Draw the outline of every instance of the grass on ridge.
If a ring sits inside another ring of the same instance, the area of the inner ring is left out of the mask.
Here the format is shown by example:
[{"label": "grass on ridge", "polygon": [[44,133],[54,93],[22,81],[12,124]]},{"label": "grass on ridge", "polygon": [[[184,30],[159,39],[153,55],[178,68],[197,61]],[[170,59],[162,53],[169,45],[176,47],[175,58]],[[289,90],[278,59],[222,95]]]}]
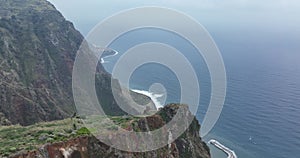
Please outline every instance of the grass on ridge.
[{"label": "grass on ridge", "polygon": [[71,138],[76,137],[83,134],[88,134],[86,133],[82,133],[82,124],[76,120],[67,119],[58,121],[40,123],[33,125],[24,127],[19,125],[7,126],[0,126],[0,157],[6,157],[14,153],[24,151],[28,151],[36,149],[41,145],[48,143],[63,141],[67,140]]},{"label": "grass on ridge", "polygon": [[[90,135],[93,129],[89,127],[89,130],[83,126],[82,120],[78,119],[66,119],[64,120],[55,121],[49,122],[43,122],[28,126],[13,125],[11,126],[0,126],[0,157],[7,157],[13,154],[21,152],[25,152],[38,149],[38,147],[47,143],[52,143],[64,141],[81,136],[86,135]],[[107,132],[121,128],[125,129],[130,126],[134,122],[138,122],[139,118],[130,116],[110,117],[108,119],[102,116],[90,116],[83,119],[85,124],[95,125],[95,131],[97,126],[101,125],[101,128],[107,129]],[[110,122],[107,120],[113,121],[113,124]]]}]

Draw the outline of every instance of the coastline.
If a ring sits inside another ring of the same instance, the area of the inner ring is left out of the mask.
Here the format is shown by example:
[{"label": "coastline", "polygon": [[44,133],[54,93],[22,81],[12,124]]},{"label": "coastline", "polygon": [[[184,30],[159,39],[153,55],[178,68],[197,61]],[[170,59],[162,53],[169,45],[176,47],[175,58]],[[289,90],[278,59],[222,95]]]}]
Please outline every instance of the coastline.
[{"label": "coastline", "polygon": [[[235,152],[235,151],[232,150],[222,144],[216,140],[212,139],[208,141],[208,143],[213,145],[216,149],[216,150],[220,150],[218,151],[222,152],[227,155],[227,158],[238,158]],[[159,98],[163,96],[160,94],[155,94],[148,91],[135,89],[129,89],[132,91],[137,93],[142,94],[146,96],[150,97],[150,98],[153,102],[155,105],[157,109],[161,108],[164,106],[158,101],[158,97]],[[225,158],[225,155],[224,156]]]},{"label": "coastline", "polygon": [[237,156],[234,151],[225,146],[216,140],[212,139],[213,140],[208,141],[208,143],[214,145],[214,146],[222,151],[227,154],[227,158],[237,158]]},{"label": "coastline", "polygon": [[[101,64],[109,62],[104,60],[106,58],[113,57],[119,54],[120,53],[114,50],[110,50],[114,52],[114,54],[111,54],[107,55],[103,54],[103,57],[101,57],[101,62],[100,60]],[[105,51],[106,51],[105,49],[104,53]]]},{"label": "coastline", "polygon": [[[225,154],[224,156],[224,158],[226,154],[227,156],[227,158],[238,158],[234,150],[232,150],[224,145],[222,144],[218,141],[214,139],[212,139],[207,142],[207,143],[213,145],[216,149]],[[150,98],[153,102],[155,105],[157,109],[161,108],[164,106],[159,102],[158,98],[162,97],[164,95],[160,94],[155,94],[148,91],[135,89],[129,89],[132,91],[150,97]]]},{"label": "coastline", "polygon": [[[215,152],[222,154],[222,158],[223,157],[223,153],[225,158],[227,154],[227,158],[237,158],[237,156],[234,151],[228,148],[216,140],[212,139],[207,142],[207,143],[213,145],[214,149],[215,147]],[[164,107],[164,106],[158,99],[158,98],[163,97],[163,94],[157,94],[150,92],[146,90],[136,89],[130,88],[130,90],[136,93],[138,93],[146,96],[150,98],[153,102],[156,107],[157,110]],[[117,51],[113,51],[116,53],[112,54],[104,55],[101,59],[101,63],[107,63],[109,62],[104,60],[104,59],[118,55],[118,53]]]},{"label": "coastline", "polygon": [[[146,96],[150,98],[153,102],[156,107],[157,110],[164,107],[160,102],[158,99],[159,98],[163,96],[163,94],[155,94],[145,90],[133,89],[129,89],[132,91]],[[113,51],[114,53],[115,54],[110,54],[106,55],[104,53],[102,57],[101,58],[101,62],[100,60],[101,64],[103,64],[107,63],[110,61],[105,61],[106,57],[107,58],[113,57],[119,54],[119,52],[110,49],[109,51]],[[106,51],[105,49],[104,52]]]},{"label": "coastline", "polygon": [[163,94],[155,94],[148,91],[143,90],[131,89],[130,89],[131,91],[147,96],[152,100],[155,105],[157,109],[164,107],[160,102],[158,99],[159,98],[163,96]]}]

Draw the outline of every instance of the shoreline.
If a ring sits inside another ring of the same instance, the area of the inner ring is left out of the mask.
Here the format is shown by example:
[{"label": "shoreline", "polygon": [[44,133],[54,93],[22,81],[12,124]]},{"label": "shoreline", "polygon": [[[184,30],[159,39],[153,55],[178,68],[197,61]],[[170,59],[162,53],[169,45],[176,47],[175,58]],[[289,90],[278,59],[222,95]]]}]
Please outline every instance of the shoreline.
[{"label": "shoreline", "polygon": [[114,54],[105,55],[102,57],[101,58],[101,64],[106,63],[108,62],[103,59],[111,57],[118,55],[120,53],[114,50],[110,50],[114,52]]},{"label": "shoreline", "polygon": [[159,108],[165,107],[159,102],[158,98],[162,97],[164,95],[160,94],[155,94],[148,91],[143,90],[131,89],[130,90],[136,93],[138,93],[146,96],[150,98],[156,107],[158,111]]},{"label": "shoreline", "polygon": [[228,157],[226,158],[237,158],[237,156],[234,151],[225,146],[216,140],[212,139],[209,141],[207,142],[213,145],[217,148],[221,150],[222,151],[227,154]]},{"label": "shoreline", "polygon": [[96,54],[100,52],[98,51],[102,52],[100,59],[100,63],[103,64],[108,62],[103,59],[111,57],[118,55],[120,53],[117,51],[109,48],[99,47],[93,44],[92,45],[90,48],[95,51]]}]

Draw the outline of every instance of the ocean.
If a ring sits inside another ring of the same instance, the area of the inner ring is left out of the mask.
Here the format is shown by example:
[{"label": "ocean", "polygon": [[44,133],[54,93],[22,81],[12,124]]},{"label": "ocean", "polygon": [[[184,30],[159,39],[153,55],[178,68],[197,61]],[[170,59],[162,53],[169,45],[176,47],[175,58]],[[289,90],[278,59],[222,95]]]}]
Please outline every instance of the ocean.
[{"label": "ocean", "polygon": [[[217,123],[209,134],[203,138],[207,142],[211,139],[215,139],[234,151],[241,158],[298,158],[300,154],[300,71],[300,44],[294,41],[300,41],[297,37],[287,35],[279,38],[273,34],[261,32],[255,34],[255,39],[252,32],[244,32],[236,34],[231,34],[234,32],[211,32],[212,36],[216,42],[221,52],[225,65],[227,76],[227,94],[226,99],[222,113]],[[195,70],[199,79],[201,93],[199,107],[196,116],[201,123],[206,112],[209,101],[211,90],[210,74],[206,65],[203,59],[196,49],[186,40],[173,33],[161,30],[148,28],[132,31],[121,36],[112,43],[109,47],[115,50],[119,53],[114,56],[106,57],[103,65],[108,72],[112,72],[114,65],[127,50],[135,45],[147,42],[159,42],[168,44],[174,47],[187,57]],[[156,63],[148,63],[136,69],[130,79],[130,88],[137,91],[150,95],[155,99],[157,104],[175,103],[180,101],[180,83],[174,72],[167,67]],[[153,83],[160,83],[165,87],[167,94],[164,99],[160,94],[148,93],[149,89]],[[210,145],[213,158],[223,158],[227,157],[223,152]]]}]

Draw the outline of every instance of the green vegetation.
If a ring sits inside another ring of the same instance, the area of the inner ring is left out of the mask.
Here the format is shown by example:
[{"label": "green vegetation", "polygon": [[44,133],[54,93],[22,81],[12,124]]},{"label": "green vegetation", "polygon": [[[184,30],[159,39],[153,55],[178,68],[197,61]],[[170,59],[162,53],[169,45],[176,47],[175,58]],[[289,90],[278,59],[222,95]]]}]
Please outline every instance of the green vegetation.
[{"label": "green vegetation", "polygon": [[[0,126],[0,157],[5,157],[17,152],[35,150],[40,146],[47,143],[51,143],[63,141],[80,136],[86,135],[90,135],[89,130],[82,126],[79,120],[65,119],[67,120],[56,121],[44,123],[39,123],[31,126],[23,127],[19,125],[9,126]],[[73,129],[73,124],[76,124],[78,130]]]},{"label": "green vegetation", "polygon": [[81,34],[73,27],[72,23],[66,21],[50,2],[43,0],[0,0],[0,84],[0,88],[3,92],[0,92],[0,107],[2,115],[0,113],[0,125],[18,124],[23,125],[31,125],[38,122],[43,121],[59,120],[64,118],[68,118],[74,111],[74,104],[72,96],[71,68],[76,54],[83,38]]},{"label": "green vegetation", "polygon": [[90,135],[91,134],[89,130],[85,127],[84,127],[80,128],[80,129],[76,131],[76,135],[78,136],[85,135]]},{"label": "green vegetation", "polygon": [[[39,123],[29,126],[22,126],[18,125],[8,126],[0,126],[0,157],[5,157],[15,153],[29,151],[38,149],[38,147],[47,143],[53,143],[57,142],[66,141],[72,138],[83,136],[90,136],[91,132],[95,132],[97,127],[96,125],[94,129],[89,129],[83,126],[82,120],[73,118],[75,119],[67,119],[58,121],[46,122]],[[89,116],[84,119],[84,123],[90,124],[101,125],[101,128],[106,127],[107,131],[118,130],[119,127],[125,129],[134,124],[140,119],[136,117],[127,116],[119,117],[111,117],[108,119],[101,116]],[[110,120],[115,124],[110,124],[112,123],[104,120]]]},{"label": "green vegetation", "polygon": [[[129,131],[144,132],[151,130],[151,131],[159,128],[165,124],[164,118],[171,119],[179,108],[179,106],[173,105],[168,105],[162,109],[155,115],[145,117],[125,116],[110,116],[106,117],[97,115],[74,117],[76,118],[49,122],[38,123],[33,125],[27,126],[14,125],[12,126],[0,126],[0,157],[8,157],[14,154],[23,153],[30,151],[38,151],[44,144],[55,145],[52,143],[62,142],[67,143],[71,141],[75,138],[89,137],[90,142],[87,147],[91,147],[89,152],[90,152],[99,156],[107,155],[119,152],[120,151],[114,151],[110,153],[102,152],[99,153],[99,148],[106,148],[105,145],[98,148],[94,148],[95,141],[90,138],[96,138],[92,135],[103,136],[108,136],[114,133],[118,133],[121,128]],[[153,152],[160,157],[166,157],[171,151],[182,156],[179,157],[192,157],[200,151],[208,151],[208,152],[204,152],[205,157],[210,157],[207,155],[210,149],[201,140],[199,136],[199,130],[200,126],[196,120],[194,120],[187,131],[180,136],[173,144],[178,150],[178,152],[173,149],[171,149],[167,146]],[[135,157],[152,157],[153,153],[141,153]]]}]

